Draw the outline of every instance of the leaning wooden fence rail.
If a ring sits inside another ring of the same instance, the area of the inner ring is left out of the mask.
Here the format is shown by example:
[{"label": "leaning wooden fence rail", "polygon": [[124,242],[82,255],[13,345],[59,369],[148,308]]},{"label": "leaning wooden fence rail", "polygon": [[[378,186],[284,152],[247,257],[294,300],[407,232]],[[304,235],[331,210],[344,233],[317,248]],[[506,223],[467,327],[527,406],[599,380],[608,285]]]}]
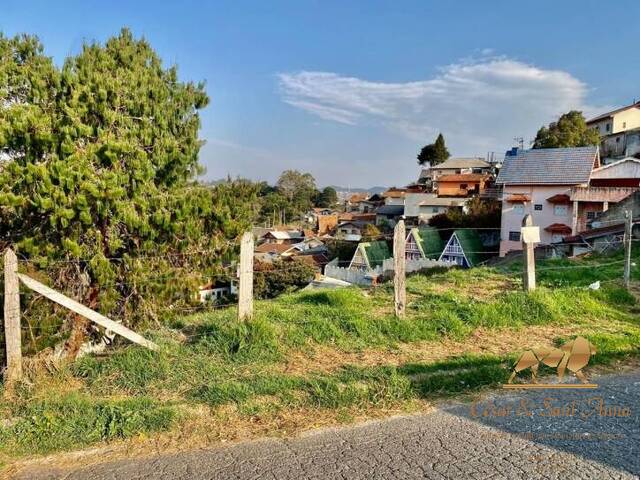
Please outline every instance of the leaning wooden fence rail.
[{"label": "leaning wooden fence rail", "polygon": [[7,369],[5,374],[6,384],[11,384],[22,379],[22,366],[20,312],[19,289],[20,282],[32,290],[99,325],[135,343],[152,350],[157,350],[158,346],[130,329],[41,283],[26,275],[18,273],[18,262],[15,254],[11,249],[7,249],[4,256],[5,289],[4,312],[5,339],[7,355]]}]

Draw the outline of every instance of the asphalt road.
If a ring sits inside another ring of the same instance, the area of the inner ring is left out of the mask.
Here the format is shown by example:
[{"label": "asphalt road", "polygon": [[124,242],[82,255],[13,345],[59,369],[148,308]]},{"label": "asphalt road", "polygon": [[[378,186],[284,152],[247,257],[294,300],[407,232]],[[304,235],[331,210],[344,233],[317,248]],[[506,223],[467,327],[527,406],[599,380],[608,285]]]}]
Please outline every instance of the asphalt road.
[{"label": "asphalt road", "polygon": [[[326,430],[287,440],[265,439],[212,450],[167,455],[144,459],[128,459],[75,470],[40,469],[20,474],[19,479],[111,480],[120,479],[182,479],[186,480],[223,479],[494,479],[613,479],[640,478],[640,425],[638,411],[640,404],[640,372],[591,378],[600,387],[595,390],[500,391],[474,404],[447,403],[433,413],[391,419],[348,428]],[[601,416],[614,405],[623,416]],[[492,415],[482,416],[482,412],[492,410],[491,405],[497,406]],[[604,403],[604,411],[600,407],[600,397]]]}]

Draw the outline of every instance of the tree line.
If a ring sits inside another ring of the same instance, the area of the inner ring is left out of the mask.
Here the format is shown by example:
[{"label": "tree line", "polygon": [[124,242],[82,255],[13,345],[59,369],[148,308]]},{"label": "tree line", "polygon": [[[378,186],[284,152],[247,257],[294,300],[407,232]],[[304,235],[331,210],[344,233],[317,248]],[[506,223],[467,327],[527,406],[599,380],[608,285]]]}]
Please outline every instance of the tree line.
[{"label": "tree line", "polygon": [[313,207],[335,207],[338,202],[337,192],[334,188],[329,186],[319,190],[316,186],[315,178],[309,173],[303,173],[296,170],[286,170],[279,177],[275,185],[270,185],[266,182],[259,182],[260,208],[260,221],[270,223],[271,225],[284,224],[298,219]]}]

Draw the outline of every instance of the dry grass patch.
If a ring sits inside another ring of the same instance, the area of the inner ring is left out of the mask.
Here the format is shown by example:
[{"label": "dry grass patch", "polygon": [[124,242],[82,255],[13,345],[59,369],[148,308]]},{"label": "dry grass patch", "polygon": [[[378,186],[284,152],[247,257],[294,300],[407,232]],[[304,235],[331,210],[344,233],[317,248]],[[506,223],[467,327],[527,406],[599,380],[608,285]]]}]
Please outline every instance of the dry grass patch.
[{"label": "dry grass patch", "polygon": [[[484,354],[501,355],[508,355],[516,353],[527,347],[545,346],[552,345],[557,337],[575,335],[584,330],[584,326],[573,325],[560,327],[552,326],[530,326],[525,328],[493,330],[482,328],[475,329],[469,338],[459,341],[446,338],[438,341],[424,341],[412,343],[403,343],[391,348],[381,349],[370,348],[355,352],[346,352],[327,345],[318,345],[309,350],[292,352],[283,363],[274,366],[277,372],[295,375],[304,375],[310,373],[331,373],[350,365],[357,365],[363,367],[390,366],[398,366],[408,363],[430,363],[469,354],[480,355]],[[526,334],[526,345],[523,345],[523,334]]]}]

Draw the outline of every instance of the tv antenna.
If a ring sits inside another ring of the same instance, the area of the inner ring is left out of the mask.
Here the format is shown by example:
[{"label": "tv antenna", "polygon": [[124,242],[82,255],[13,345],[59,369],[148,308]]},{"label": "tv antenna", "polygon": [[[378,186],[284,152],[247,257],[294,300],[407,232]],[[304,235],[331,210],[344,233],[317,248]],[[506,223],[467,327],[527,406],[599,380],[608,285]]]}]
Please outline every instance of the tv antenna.
[{"label": "tv antenna", "polygon": [[518,145],[519,149],[524,149],[524,138],[522,137],[514,137],[513,139],[516,144]]}]

